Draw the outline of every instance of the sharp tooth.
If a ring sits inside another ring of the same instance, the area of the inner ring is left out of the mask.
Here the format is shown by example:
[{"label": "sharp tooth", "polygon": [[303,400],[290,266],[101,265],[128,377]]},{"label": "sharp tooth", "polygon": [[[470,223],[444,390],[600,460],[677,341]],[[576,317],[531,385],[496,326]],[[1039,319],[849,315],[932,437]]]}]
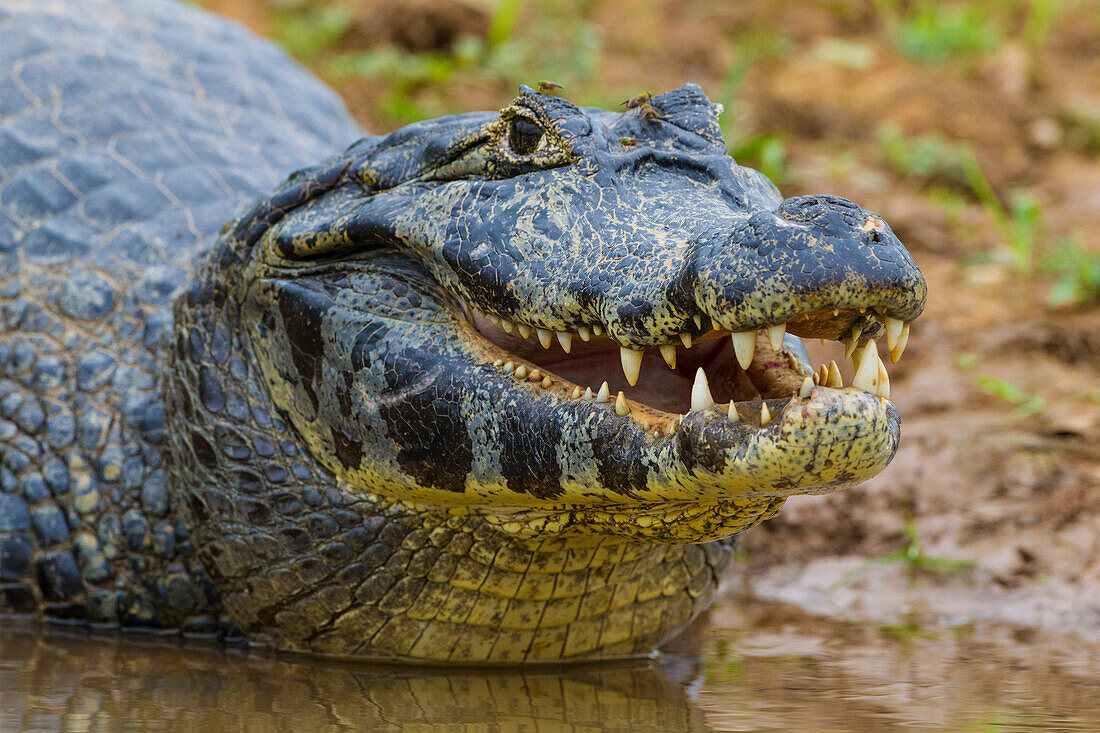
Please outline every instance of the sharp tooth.
[{"label": "sharp tooth", "polygon": [[842,388],[844,385],[839,369],[835,361],[831,361],[828,368],[827,377],[825,381],[826,386],[834,388]]},{"label": "sharp tooth", "polygon": [[804,380],[799,391],[799,397],[803,399],[808,397],[814,385],[813,379],[811,377],[807,376]]},{"label": "sharp tooth", "polygon": [[520,335],[525,339],[530,337],[532,331],[531,327],[526,324],[521,323],[517,324],[517,329]]},{"label": "sharp tooth", "polygon": [[604,335],[604,329],[600,324],[596,324],[591,327],[592,334],[597,336]]},{"label": "sharp tooth", "polygon": [[658,348],[661,354],[666,363],[671,369],[675,369],[676,365],[676,347],[672,345],[663,345]]},{"label": "sharp tooth", "polygon": [[731,336],[736,357],[738,362],[742,369],[747,370],[752,361],[755,351],[756,335],[756,331],[745,331],[747,332],[732,333]]},{"label": "sharp tooth", "polygon": [[514,373],[517,378],[522,379],[526,378],[528,374],[528,371],[525,365],[521,365],[515,369]]},{"label": "sharp tooth", "polygon": [[907,323],[902,327],[896,346],[890,348],[890,358],[893,363],[897,363],[906,347],[909,336],[910,328],[910,324]]},{"label": "sharp tooth", "polygon": [[582,392],[578,385],[573,390],[571,396],[574,400],[578,399],[582,396]]},{"label": "sharp tooth", "polygon": [[635,350],[625,347],[621,347],[620,351],[622,368],[628,382],[631,386],[635,386],[638,380],[643,354],[641,350]]},{"label": "sharp tooth", "polygon": [[885,365],[879,357],[877,360],[879,382],[877,395],[886,399],[890,399],[890,392],[889,377]]},{"label": "sharp tooth", "polygon": [[782,346],[783,340],[786,330],[786,323],[767,327],[767,332],[770,344],[774,350],[779,351]]},{"label": "sharp tooth", "polygon": [[515,364],[510,361],[506,361],[502,368],[504,372],[512,372],[515,368]]},{"label": "sharp tooth", "polygon": [[591,332],[588,327],[582,326],[577,328],[577,333],[581,340],[585,342],[589,341],[591,337]]},{"label": "sharp tooth", "polygon": [[540,384],[542,388],[547,389],[553,384],[552,379],[548,376],[544,376]]},{"label": "sharp tooth", "polygon": [[493,366],[498,368],[502,367],[504,363],[504,359],[498,359],[493,362]]},{"label": "sharp tooth", "polygon": [[537,369],[533,369],[529,374],[528,378],[532,381],[536,382],[541,380],[543,375],[542,375],[541,371]]},{"label": "sharp tooth", "polygon": [[569,353],[571,351],[572,341],[572,333],[564,332],[557,332],[556,337],[561,347],[565,353]]},{"label": "sharp tooth", "polygon": [[823,385],[827,383],[829,374],[828,369],[826,365],[822,364],[817,374],[817,383]]},{"label": "sharp tooth", "polygon": [[501,318],[494,314],[488,314],[487,320],[494,325],[499,326],[501,325]]},{"label": "sharp tooth", "polygon": [[681,341],[685,348],[691,348],[693,341],[691,334],[686,332],[682,332],[679,336]]},{"label": "sharp tooth", "polygon": [[727,416],[729,421],[734,423],[739,421],[739,415],[736,409],[735,402],[731,401],[729,405],[728,412]]},{"label": "sharp tooth", "polygon": [[888,349],[893,350],[896,346],[904,325],[902,321],[885,315],[884,320]]},{"label": "sharp tooth", "polygon": [[762,402],[761,413],[761,427],[765,426],[771,422],[772,418],[766,402]]},{"label": "sharp tooth", "polygon": [[605,380],[602,384],[596,397],[596,402],[600,403],[604,403],[608,402],[610,393],[608,384]]},{"label": "sharp tooth", "polygon": [[631,413],[626,401],[623,393],[621,390],[617,396],[615,403],[615,411],[618,416],[625,416]]},{"label": "sharp tooth", "polygon": [[502,319],[500,324],[502,328],[505,332],[510,334],[515,328],[515,324],[509,321]]},{"label": "sharp tooth", "polygon": [[697,370],[691,394],[691,411],[699,411],[704,410],[714,405],[714,401],[712,397],[704,370],[700,366]]},{"label": "sharp tooth", "polygon": [[583,394],[583,398],[590,401],[594,399],[594,395],[590,387],[586,386],[585,390]]},{"label": "sharp tooth", "polygon": [[878,362],[877,351],[874,341],[869,341],[861,352],[855,375],[853,379],[852,386],[872,394],[877,394],[878,372]]},{"label": "sharp tooth", "polygon": [[811,377],[815,385],[816,384],[821,384],[820,376],[820,372],[814,372]]},{"label": "sharp tooth", "polygon": [[536,331],[538,340],[544,349],[549,349],[553,340],[553,335],[551,331],[539,328]]},{"label": "sharp tooth", "polygon": [[697,328],[702,329],[702,316],[696,313],[693,318]]},{"label": "sharp tooth", "polygon": [[857,326],[853,326],[849,335],[847,338],[840,340],[845,346],[845,358],[852,358],[852,354],[856,353],[860,337],[862,334],[862,328]]}]

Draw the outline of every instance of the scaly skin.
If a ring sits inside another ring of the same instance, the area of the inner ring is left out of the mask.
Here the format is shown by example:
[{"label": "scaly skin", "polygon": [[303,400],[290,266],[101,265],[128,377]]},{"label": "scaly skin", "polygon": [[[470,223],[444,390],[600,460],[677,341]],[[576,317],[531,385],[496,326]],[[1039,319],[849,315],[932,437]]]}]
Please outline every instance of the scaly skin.
[{"label": "scaly skin", "polygon": [[[606,401],[584,398],[567,365],[544,367],[507,334],[513,324],[567,334],[605,333],[593,343],[638,350],[659,346],[784,324],[793,335],[867,340],[916,317],[924,306],[925,281],[883,220],[842,199],[807,196],[783,201],[767,179],[727,158],[714,106],[691,85],[651,99],[644,114],[584,109],[526,88],[501,114],[478,113],[420,123],[381,138],[367,138],[319,166],[301,171],[225,228],[176,301],[167,349],[149,337],[136,374],[146,379],[138,411],[125,383],[103,419],[118,426],[116,471],[100,466],[99,481],[125,474],[125,455],[141,455],[146,469],[123,481],[131,492],[101,501],[108,513],[133,502],[153,469],[168,477],[163,512],[188,539],[172,566],[131,564],[125,577],[105,558],[99,574],[151,606],[150,623],[174,627],[225,616],[251,640],[316,653],[383,659],[491,663],[604,658],[648,653],[707,606],[738,533],[774,514],[788,495],[839,490],[878,473],[895,454],[899,433],[898,411],[879,393],[805,382],[794,338],[770,350],[762,331],[751,366],[708,370],[730,408],[711,407],[709,397],[684,415],[653,408],[642,391]],[[25,607],[43,610],[61,575],[33,546],[25,561],[8,562]],[[15,481],[0,509],[0,543],[32,545]],[[92,618],[88,572],[64,574],[68,614]],[[8,247],[8,281],[33,290],[45,275],[24,270],[31,250],[17,238]],[[81,309],[98,312],[85,254],[66,252]],[[96,526],[83,518],[86,489],[56,501],[79,528]],[[184,613],[162,600],[166,572],[178,588],[192,589]],[[72,570],[100,559],[73,539]],[[136,309],[132,321],[168,324],[164,310]],[[2,342],[14,355],[27,338],[19,324]],[[38,450],[77,466],[70,444]],[[127,624],[116,592],[108,622]],[[130,353],[121,331],[103,347]],[[140,430],[162,413],[167,431]],[[495,334],[476,311],[510,327]],[[73,394],[63,388],[46,396],[63,404]],[[129,271],[115,267],[106,274],[124,281]],[[36,555],[38,588],[27,580]],[[31,222],[18,225],[27,235],[42,232]]]},{"label": "scaly skin", "polygon": [[3,0],[0,4],[0,613],[32,614],[94,624],[214,633],[231,629],[217,592],[201,567],[168,491],[161,378],[174,296],[192,277],[192,261],[237,209],[269,190],[291,170],[334,153],[361,135],[334,96],[272,48],[241,29],[182,4],[141,0]]}]

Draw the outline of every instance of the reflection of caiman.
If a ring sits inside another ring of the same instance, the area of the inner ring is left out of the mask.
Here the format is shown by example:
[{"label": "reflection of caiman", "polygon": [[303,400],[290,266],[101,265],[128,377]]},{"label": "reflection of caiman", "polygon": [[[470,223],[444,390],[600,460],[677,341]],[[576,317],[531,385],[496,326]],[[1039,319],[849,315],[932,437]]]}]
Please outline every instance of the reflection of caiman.
[{"label": "reflection of caiman", "polygon": [[[254,199],[282,172],[323,157],[357,133],[331,96],[271,48],[186,6],[141,0],[58,2],[7,0],[0,17],[0,290],[3,300],[0,340],[0,608],[92,623],[216,634],[234,626],[251,640],[320,653],[449,661],[527,661],[645,653],[707,606],[736,534],[774,514],[788,495],[844,489],[882,470],[896,449],[900,427],[873,339],[884,334],[897,357],[924,302],[925,282],[884,221],[843,199],[813,196],[782,200],[767,179],[727,158],[714,105],[690,85],[620,114],[582,108],[528,89],[499,114],[478,113],[420,123],[383,137],[368,137],[320,166],[300,170],[203,246],[241,200]],[[853,386],[845,388],[835,367],[810,375],[795,335],[846,341],[858,366]]]},{"label": "reflection of caiman", "polygon": [[[368,665],[325,660],[323,666],[298,659],[278,660],[263,654],[219,654],[191,645],[183,656],[173,643],[141,637],[122,644],[116,639],[84,639],[20,629],[0,636],[0,717],[5,731],[47,727],[44,720],[63,730],[254,731],[289,733],[300,731],[368,731],[372,733],[407,733],[411,731],[446,731],[453,733],[548,731],[555,733],[629,732],[634,733],[701,733],[711,730],[690,697],[706,673],[702,660],[692,654],[610,663],[575,665],[533,665],[523,668]],[[852,703],[844,694],[828,694],[818,705]],[[758,710],[774,701],[767,696],[775,685],[768,687]],[[792,660],[783,659],[783,670],[790,672]]]}]

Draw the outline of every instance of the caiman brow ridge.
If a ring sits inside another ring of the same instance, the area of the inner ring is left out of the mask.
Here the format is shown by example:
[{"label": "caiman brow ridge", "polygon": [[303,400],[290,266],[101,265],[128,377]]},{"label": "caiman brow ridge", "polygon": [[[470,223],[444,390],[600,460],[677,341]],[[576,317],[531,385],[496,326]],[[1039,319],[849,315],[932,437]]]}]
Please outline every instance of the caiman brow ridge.
[{"label": "caiman brow ridge", "polygon": [[[927,295],[921,272],[883,218],[837,196],[783,197],[765,177],[728,157],[715,106],[696,85],[634,99],[621,112],[586,108],[524,86],[504,109],[426,120],[384,136],[363,136],[331,95],[272,46],[186,5],[128,0],[60,0],[45,4],[18,3],[0,19],[0,48],[14,48],[22,73],[0,75],[0,141],[0,213],[0,613],[29,613],[76,622],[226,636],[317,654],[380,660],[495,664],[623,657],[650,653],[708,606],[741,532],[774,515],[790,495],[842,490],[882,471],[897,450],[901,424],[876,338],[897,362]],[[841,341],[855,377],[845,386],[838,364],[811,365],[802,337]],[[68,79],[60,108],[47,114],[27,98],[50,99],[56,78]],[[110,119],[84,113],[120,88]],[[68,194],[46,184],[50,171],[66,171]],[[48,144],[24,146],[23,129],[35,129]],[[135,77],[133,59],[156,53]]]}]

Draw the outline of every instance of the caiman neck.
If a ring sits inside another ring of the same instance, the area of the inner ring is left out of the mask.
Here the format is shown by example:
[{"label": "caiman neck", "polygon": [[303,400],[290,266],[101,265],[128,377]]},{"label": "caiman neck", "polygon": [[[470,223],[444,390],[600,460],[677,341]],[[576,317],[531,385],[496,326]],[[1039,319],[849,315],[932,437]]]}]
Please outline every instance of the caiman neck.
[{"label": "caiman neck", "polygon": [[209,290],[177,303],[175,336],[166,392],[172,491],[203,563],[222,596],[228,614],[251,641],[320,654],[431,662],[503,663],[620,657],[648,654],[707,607],[731,551],[732,541],[670,546],[638,542],[611,535],[577,537],[520,535],[471,510],[416,508],[348,490],[306,452],[272,405],[253,356],[231,326],[236,309],[230,298]]}]

